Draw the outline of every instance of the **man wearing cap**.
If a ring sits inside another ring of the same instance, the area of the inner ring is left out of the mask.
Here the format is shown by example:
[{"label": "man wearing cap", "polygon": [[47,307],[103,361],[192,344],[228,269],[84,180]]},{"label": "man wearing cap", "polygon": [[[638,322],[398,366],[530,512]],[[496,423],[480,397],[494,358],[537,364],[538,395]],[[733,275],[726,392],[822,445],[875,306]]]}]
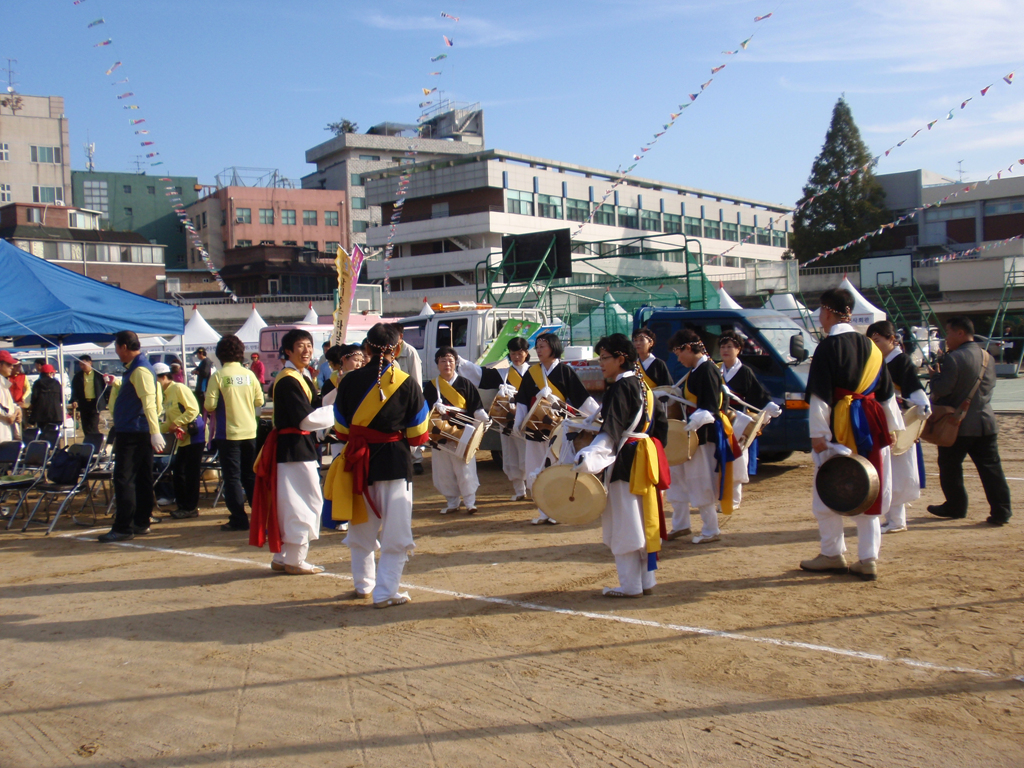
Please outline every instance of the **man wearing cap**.
[{"label": "man wearing cap", "polygon": [[125,369],[113,408],[114,428],[116,432],[114,449],[115,461],[113,475],[116,510],[111,531],[97,538],[103,543],[124,541],[149,532],[149,524],[155,501],[153,491],[153,453],[165,449],[165,441],[160,430],[159,415],[162,410],[162,391],[157,384],[155,374],[146,354],[142,353],[137,333],[122,330],[115,335],[115,352]]},{"label": "man wearing cap", "polygon": [[264,385],[266,383],[265,378],[265,366],[258,353],[252,353],[251,357],[250,370],[256,378],[260,385]]},{"label": "man wearing cap", "polygon": [[163,392],[164,420],[161,424],[161,433],[173,433],[176,439],[175,453],[171,460],[174,493],[177,509],[170,512],[172,519],[184,519],[198,517],[198,506],[202,457],[205,444],[205,423],[194,395],[184,384],[173,381],[170,366],[158,362],[152,367]]},{"label": "man wearing cap", "polygon": [[15,403],[11,393],[11,377],[17,361],[7,350],[0,350],[0,442],[12,440],[17,429],[16,425],[21,421],[22,415],[20,407]]},{"label": "man wearing cap", "polygon": [[31,403],[31,421],[42,431],[59,429],[63,419],[62,407],[63,389],[59,381],[54,378],[55,369],[52,365],[45,363],[38,367],[40,376],[32,386]]},{"label": "man wearing cap", "polygon": [[97,401],[104,388],[104,384],[102,376],[93,370],[92,359],[90,355],[82,355],[79,359],[79,370],[72,379],[71,388],[71,404],[73,408],[77,409],[81,422],[83,434],[94,434],[99,433],[99,420],[97,406]]}]

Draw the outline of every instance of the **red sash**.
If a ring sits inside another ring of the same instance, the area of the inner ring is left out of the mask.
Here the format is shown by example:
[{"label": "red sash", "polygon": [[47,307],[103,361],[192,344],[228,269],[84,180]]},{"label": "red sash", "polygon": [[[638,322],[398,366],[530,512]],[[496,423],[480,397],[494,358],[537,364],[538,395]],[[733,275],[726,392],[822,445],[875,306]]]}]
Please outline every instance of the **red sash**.
[{"label": "red sash", "polygon": [[862,394],[836,387],[834,391],[834,398],[838,400],[848,396],[856,400],[862,401],[863,411],[872,440],[872,447],[866,458],[876,470],[880,484],[879,494],[874,503],[864,514],[869,515],[881,515],[883,473],[881,452],[883,448],[891,445],[891,436],[889,432],[884,409],[876,399],[874,393]]},{"label": "red sash", "polygon": [[353,495],[362,495],[377,517],[381,517],[371,498],[365,494],[369,484],[368,479],[370,464],[370,445],[400,442],[403,438],[403,433],[399,431],[391,432],[383,432],[367,427],[356,425],[350,425],[348,436],[339,436],[347,444],[344,452],[345,464],[345,470],[353,475]]},{"label": "red sash", "polygon": [[309,435],[311,432],[293,428],[275,428],[268,435],[254,466],[255,478],[254,496],[251,501],[252,515],[250,529],[249,544],[260,548],[267,543],[271,552],[280,553],[282,542],[277,513],[277,443],[279,434],[292,434]]}]

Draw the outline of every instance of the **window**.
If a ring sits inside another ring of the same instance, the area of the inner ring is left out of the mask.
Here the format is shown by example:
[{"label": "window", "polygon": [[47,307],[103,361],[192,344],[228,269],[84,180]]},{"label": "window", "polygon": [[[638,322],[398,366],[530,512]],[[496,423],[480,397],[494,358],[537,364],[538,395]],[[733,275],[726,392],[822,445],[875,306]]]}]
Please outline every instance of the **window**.
[{"label": "window", "polygon": [[12,202],[12,196],[11,185],[7,184],[0,184],[0,202]]},{"label": "window", "polygon": [[750,242],[753,238],[754,233],[754,229],[752,226],[744,225],[740,225],[739,230],[740,238],[741,242]]},{"label": "window", "polygon": [[562,219],[562,198],[548,195],[538,195],[537,202],[537,211],[539,216],[547,218],[558,219]]},{"label": "window", "polygon": [[252,247],[252,240],[237,240],[236,243],[236,247],[240,248],[245,247]]},{"label": "window", "polygon": [[260,245],[263,246],[273,246],[277,243],[273,240],[266,239],[260,241]]},{"label": "window", "polygon": [[100,244],[87,244],[85,246],[85,255],[86,261],[101,262],[110,262],[109,246]]},{"label": "window", "polygon": [[721,239],[729,241],[736,242],[739,240],[738,225],[734,223],[722,222],[721,226],[722,232]]},{"label": "window", "polygon": [[124,215],[124,216],[129,217],[133,216],[133,208],[131,207],[124,207],[123,211]]},{"label": "window", "polygon": [[5,143],[0,143],[0,162],[7,162],[10,160],[9,153],[9,144]]},{"label": "window", "polygon": [[324,225],[330,227],[339,227],[339,211],[324,211]]},{"label": "window", "polygon": [[[1000,201],[985,202],[984,215],[989,216],[1024,212],[1024,200],[1004,200]],[[930,210],[926,214],[926,218],[929,214],[939,211],[934,210]],[[957,215],[950,218],[959,218]],[[937,209],[941,211],[946,209]],[[1,150],[3,145],[0,145]]]},{"label": "window", "polygon": [[202,224],[202,228],[206,228],[207,226],[207,212],[203,210],[201,217]]},{"label": "window", "polygon": [[682,218],[680,215],[665,213],[663,216],[663,231],[667,233],[682,234]]},{"label": "window", "polygon": [[364,233],[368,230],[369,222],[360,220],[354,220],[352,223],[352,231],[359,233]]},{"label": "window", "polygon": [[85,180],[83,184],[83,198],[84,207],[91,210],[100,211],[105,217],[109,213],[107,197],[108,189],[107,181]]},{"label": "window", "polygon": [[506,209],[507,213],[511,213],[523,215],[534,215],[533,193],[511,190],[507,190],[506,193],[507,204]]},{"label": "window", "polygon": [[33,186],[33,202],[40,203],[47,203],[51,204],[55,203],[59,200],[63,200],[63,187],[45,187]]},{"label": "window", "polygon": [[182,193],[182,187],[178,186],[174,186],[174,192],[175,194],[180,196]]},{"label": "window", "polygon": [[787,247],[786,231],[772,230],[771,234],[772,244],[775,247],[783,248]]},{"label": "window", "polygon": [[317,211],[305,210],[303,212],[303,226],[317,226]]},{"label": "window", "polygon": [[367,206],[365,197],[352,197],[351,200],[351,205],[352,209],[357,210],[365,210]]},{"label": "window", "polygon": [[261,225],[274,225],[274,213],[273,209],[259,209],[258,214],[258,220]]},{"label": "window", "polygon": [[333,256],[337,254],[337,251],[340,245],[340,242],[330,241],[325,242],[325,252],[329,255]]},{"label": "window", "polygon": [[147,193],[154,196],[156,191],[155,186],[147,186]]},{"label": "window", "polygon": [[376,155],[359,155],[359,160],[366,161],[375,162],[379,162],[381,159],[381,157]]},{"label": "window", "polygon": [[455,319],[447,322],[439,323],[437,328],[436,343],[437,347],[446,346],[459,347],[463,347],[467,345],[468,325],[468,319]]},{"label": "window", "polygon": [[282,242],[283,247],[284,246],[297,247],[298,243],[295,241],[286,240]]},{"label": "window", "polygon": [[639,210],[636,208],[624,207],[620,206],[618,209],[618,226],[631,229],[639,229]]},{"label": "window", "polygon": [[596,224],[615,226],[615,209],[613,205],[609,204],[605,204],[598,207],[594,215],[593,222]]},{"label": "window", "polygon": [[283,209],[281,212],[281,223],[284,225],[296,225],[296,211],[291,209]]},{"label": "window", "polygon": [[[947,207],[940,207],[931,209],[925,212],[925,221],[942,221],[954,219],[975,218],[975,207],[971,206]],[[1005,201],[1000,203],[986,203],[985,210],[986,215],[992,215],[997,211],[1010,214],[1012,203]],[[1024,209],[1024,207],[1018,207],[1018,211]],[[1022,206],[1018,201],[1017,205]]]},{"label": "window", "polygon": [[132,187],[129,185],[123,185],[123,193],[126,194],[131,194],[132,192]]},{"label": "window", "polygon": [[704,237],[709,238],[720,239],[721,232],[720,223],[719,221],[709,220],[704,220],[703,225]]},{"label": "window", "polygon": [[449,205],[447,201],[439,203],[433,203],[431,206],[431,218],[445,218],[449,216]]},{"label": "window", "polygon": [[236,208],[236,224],[251,224],[251,208]]},{"label": "window", "polygon": [[361,174],[355,173],[350,173],[350,186],[362,186]]},{"label": "window", "polygon": [[756,240],[758,245],[770,245],[770,238],[767,229],[760,227],[757,228]]},{"label": "window", "polygon": [[701,225],[701,220],[698,218],[686,216],[688,217],[684,217],[684,231],[687,236],[693,236],[700,237],[703,235]]},{"label": "window", "polygon": [[587,201],[575,199],[566,199],[566,219],[571,221],[582,222],[586,221],[589,215],[590,208]]},{"label": "window", "polygon": [[641,210],[640,215],[640,228],[647,231],[661,231],[661,217],[659,212],[653,211]]},{"label": "window", "polygon": [[30,146],[31,162],[36,163],[40,163],[57,164],[61,163],[61,147],[54,147]]},{"label": "window", "polygon": [[303,245],[304,249],[314,251],[319,251],[319,245],[317,241],[304,241]]},{"label": "window", "polygon": [[31,208],[27,210],[27,218],[28,222],[33,223],[42,223],[42,210],[35,208]]}]

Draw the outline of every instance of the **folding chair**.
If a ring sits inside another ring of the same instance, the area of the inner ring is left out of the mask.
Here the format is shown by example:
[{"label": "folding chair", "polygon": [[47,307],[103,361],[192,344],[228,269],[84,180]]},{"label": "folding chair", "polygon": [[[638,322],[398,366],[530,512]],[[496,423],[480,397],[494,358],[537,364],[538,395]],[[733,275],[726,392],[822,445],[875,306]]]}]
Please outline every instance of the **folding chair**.
[{"label": "folding chair", "polygon": [[0,483],[2,491],[1,499],[6,499],[8,494],[16,492],[19,496],[19,500],[8,519],[7,529],[10,529],[28,495],[43,478],[50,456],[50,446],[46,441],[36,440],[27,445],[19,467],[19,473],[28,476],[23,479],[7,483]]},{"label": "folding chair", "polygon": [[219,457],[219,452],[216,451],[212,454],[204,454],[201,464],[200,476],[203,489],[203,493],[209,495],[209,490],[205,476],[206,472],[211,470],[218,472],[218,479],[217,484],[214,490],[214,498],[211,507],[215,508],[222,497],[224,489],[224,484]]},{"label": "folding chair", "polygon": [[[113,455],[105,456],[103,452],[106,445],[106,436],[101,433],[91,433],[84,435],[83,444],[92,445],[94,449],[94,459],[86,481],[88,485],[87,495],[79,514],[72,517],[73,522],[77,525],[88,527],[94,527],[98,522],[99,516],[97,504],[97,489],[102,489],[104,493],[104,515],[109,517],[113,503],[113,496],[106,483],[111,483],[113,478]],[[92,522],[80,522],[78,516],[85,513],[87,509],[92,512]]]},{"label": "folding chair", "polygon": [[86,444],[76,444],[69,447],[67,451],[70,456],[79,457],[82,463],[82,467],[75,482],[71,484],[60,484],[49,482],[38,483],[33,489],[41,493],[21,532],[25,532],[45,500],[46,504],[44,511],[49,519],[49,507],[56,498],[63,498],[47,529],[46,536],[51,533],[61,515],[84,485],[92,466],[93,458],[93,446]]},{"label": "folding chair", "polygon": [[24,426],[22,432],[22,437],[23,443],[27,445],[40,439],[40,429],[37,427],[32,427]]},{"label": "folding chair", "polygon": [[44,440],[49,443],[52,449],[56,449],[58,445],[61,435],[59,427],[54,428],[47,428],[43,430],[39,438],[39,439]]},{"label": "folding chair", "polygon": [[[0,476],[6,476],[17,475],[19,468],[19,463],[23,454],[24,446],[20,441],[7,441],[0,444]],[[0,484],[0,505],[5,500],[8,493]],[[0,517],[6,517],[8,512],[5,506],[0,513]]]}]

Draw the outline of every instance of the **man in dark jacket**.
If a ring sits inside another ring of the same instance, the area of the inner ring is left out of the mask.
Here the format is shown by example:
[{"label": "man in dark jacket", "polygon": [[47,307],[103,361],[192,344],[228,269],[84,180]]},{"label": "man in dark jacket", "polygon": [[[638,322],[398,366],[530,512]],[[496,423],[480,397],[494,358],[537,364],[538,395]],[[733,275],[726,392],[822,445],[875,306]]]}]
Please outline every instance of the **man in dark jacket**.
[{"label": "man in dark jacket", "polygon": [[39,377],[32,387],[31,400],[31,422],[44,431],[50,429],[54,430],[58,429],[62,421],[62,405],[63,391],[60,382],[54,378],[55,369],[52,365],[44,364],[39,367]]},{"label": "man in dark jacket", "polygon": [[[938,447],[938,462],[941,486],[945,497],[944,504],[928,506],[929,513],[940,517],[958,519],[966,517],[968,509],[968,498],[963,481],[963,460],[969,455],[979,474],[990,508],[987,523],[998,526],[1005,525],[1011,516],[1011,497],[1001,464],[997,443],[998,425],[990,402],[996,384],[995,361],[974,339],[973,321],[966,317],[954,317],[946,322],[946,341],[947,353],[942,360],[940,372],[931,381],[931,404],[957,407],[968,398],[980,375],[981,383],[967,410],[956,440],[952,447]],[[986,357],[989,362],[982,376],[982,364]]]},{"label": "man in dark jacket", "polygon": [[97,403],[105,387],[103,376],[93,370],[92,359],[89,355],[82,355],[79,359],[79,370],[72,379],[71,388],[71,405],[77,409],[81,421],[83,434],[94,434],[99,433],[99,423]]},{"label": "man in dark jacket", "polygon": [[198,363],[191,373],[196,377],[195,392],[197,400],[201,405],[204,402],[209,380],[213,372],[213,365],[211,360],[207,356],[207,350],[203,347],[196,349],[195,356]]}]

